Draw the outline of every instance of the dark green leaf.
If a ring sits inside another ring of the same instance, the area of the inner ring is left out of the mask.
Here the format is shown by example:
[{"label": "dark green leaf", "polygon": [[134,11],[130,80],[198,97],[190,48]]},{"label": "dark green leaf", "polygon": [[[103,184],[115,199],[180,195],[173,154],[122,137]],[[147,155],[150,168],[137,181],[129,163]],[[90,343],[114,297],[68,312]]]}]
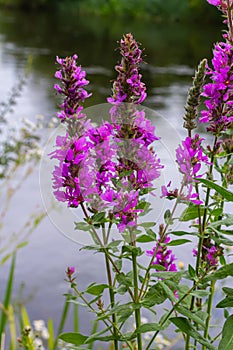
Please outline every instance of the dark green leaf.
[{"label": "dark green leaf", "polygon": [[222,308],[229,307],[233,307],[233,297],[226,297],[226,298],[220,301],[216,306],[216,308]]},{"label": "dark green leaf", "polygon": [[173,240],[166,244],[169,246],[175,246],[182,245],[186,243],[190,243],[191,241],[192,240],[184,239],[176,239],[178,240]]},{"label": "dark green leaf", "polygon": [[[197,205],[193,206],[194,205],[189,205],[183,212],[180,217],[179,220],[182,221],[186,221],[193,220],[199,217],[199,212],[198,207]],[[202,207],[200,207],[200,215],[203,216],[204,210],[204,208]]]},{"label": "dark green leaf", "polygon": [[192,279],[196,278],[196,272],[194,268],[189,264],[188,266],[188,270],[189,274]]},{"label": "dark green leaf", "polygon": [[219,185],[214,182],[207,179],[198,179],[198,181],[204,184],[208,187],[215,190],[217,192],[224,198],[227,200],[232,202],[233,200],[233,193],[225,188]]},{"label": "dark green leaf", "polygon": [[216,271],[205,277],[203,280],[204,283],[210,281],[214,281],[223,279],[229,276],[232,276],[233,278],[233,263],[230,263],[230,264],[223,266]]},{"label": "dark green leaf", "polygon": [[108,286],[107,284],[93,284],[89,286],[86,290],[87,293],[98,296],[102,294],[105,289],[109,287]]},{"label": "dark green leaf", "polygon": [[196,330],[186,318],[182,317],[172,317],[174,318],[170,318],[170,321],[182,332],[188,335],[194,339],[199,343],[203,345],[207,348],[211,350],[215,350],[217,349],[198,332]]},{"label": "dark green leaf", "polygon": [[67,332],[69,333],[63,333],[59,335],[59,339],[60,339],[68,343],[70,343],[78,346],[84,344],[88,337],[79,333]]},{"label": "dark green leaf", "polygon": [[218,350],[232,350],[233,348],[233,331],[232,333],[233,325],[233,315],[232,315],[228,317],[224,324],[222,334],[222,338],[220,341],[219,345]]},{"label": "dark green leaf", "polygon": [[142,243],[154,242],[155,240],[156,239],[149,236],[150,235],[142,234],[144,235],[139,235],[141,236],[137,237],[137,240],[136,238],[137,242]]},{"label": "dark green leaf", "polygon": [[196,237],[196,233],[194,232],[179,231],[172,231],[169,233],[176,236],[191,235],[195,235]]},{"label": "dark green leaf", "polygon": [[227,287],[223,287],[222,289],[224,293],[228,296],[233,297],[233,288]]}]

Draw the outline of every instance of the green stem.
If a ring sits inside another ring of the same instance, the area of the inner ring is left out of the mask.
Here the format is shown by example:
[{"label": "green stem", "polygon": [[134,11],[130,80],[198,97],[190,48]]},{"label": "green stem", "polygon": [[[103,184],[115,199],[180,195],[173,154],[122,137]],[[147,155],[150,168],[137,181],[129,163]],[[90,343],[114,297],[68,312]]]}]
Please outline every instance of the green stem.
[{"label": "green stem", "polygon": [[[134,292],[135,304],[137,304],[139,303],[139,297],[138,280],[137,265],[136,256],[134,252],[132,252],[132,256],[133,274],[134,288]],[[136,329],[141,326],[141,321],[140,308],[138,308],[138,305],[137,305],[135,311],[135,315]],[[142,350],[142,338],[141,333],[138,333],[137,336],[137,343],[138,347],[137,348],[138,350]]]},{"label": "green stem", "polygon": [[[105,259],[107,275],[109,287],[109,295],[110,299],[111,309],[113,309],[115,305],[115,297],[113,289],[112,277],[111,272],[109,260],[107,255],[105,253]],[[117,331],[116,326],[117,322],[115,313],[112,314],[113,333],[116,338],[117,338]],[[118,350],[118,343],[117,339],[114,339],[114,346],[115,350]]]},{"label": "green stem", "polygon": [[[178,300],[177,303],[174,304],[172,308],[167,315],[163,320],[160,325],[162,329],[163,324],[164,325],[175,310],[176,307],[196,288],[196,284],[197,284],[200,283],[201,279],[198,281],[197,281],[195,285],[186,292],[181,299]],[[154,335],[151,339],[145,350],[150,350],[150,348],[159,332],[161,331],[159,330],[157,331],[156,331]],[[204,277],[203,275],[202,279]]]},{"label": "green stem", "polygon": [[[102,250],[106,255],[108,259],[111,263],[115,270],[117,274],[120,274],[120,271],[114,262],[111,256],[99,237],[97,232],[96,231],[94,227],[92,227],[92,233],[95,238],[102,249]],[[85,216],[88,221],[89,222],[90,222],[90,218],[87,212],[83,203],[81,203],[81,207]],[[134,297],[133,293],[129,287],[127,287],[127,290],[133,301],[134,301]],[[110,233],[111,226],[109,226],[107,234],[107,237],[109,237],[109,233]]]},{"label": "green stem", "polygon": [[[147,268],[145,274],[140,290],[139,296],[139,300],[143,297],[144,293],[143,294],[145,285],[147,282],[149,277],[150,271],[151,266],[157,253],[160,246],[158,243],[157,246],[155,250],[154,251]],[[170,226],[170,222],[168,222],[165,227],[163,231],[163,233],[160,238],[160,241],[163,241],[164,238],[169,226]],[[171,219],[172,219],[176,209],[179,202],[178,198],[177,198],[175,203],[171,212]],[[183,182],[182,184],[179,193],[180,194],[181,194],[184,186]]]},{"label": "green stem", "polygon": [[[206,320],[204,334],[204,338],[207,339],[209,331],[209,327],[210,323],[211,315],[213,300],[214,293],[215,287],[215,281],[212,281],[210,287],[210,295],[208,299],[207,311],[207,315],[208,315]],[[206,346],[203,345],[202,348],[202,350],[206,350]]]},{"label": "green stem", "polygon": [[[99,316],[99,312],[96,311],[93,307],[85,298],[75,285],[72,285],[72,287],[75,292],[80,298],[90,309],[90,310],[98,316]],[[126,344],[128,345],[129,349],[134,350],[131,344],[128,340],[124,339],[124,337],[123,335],[117,326],[115,324],[115,328],[118,336],[125,341]],[[114,335],[111,328],[110,328],[108,323],[105,319],[102,320],[106,326],[110,331],[113,335]],[[112,326],[113,328],[113,324],[111,320],[109,318],[108,320],[109,322]],[[104,313],[104,310],[103,311]]]}]

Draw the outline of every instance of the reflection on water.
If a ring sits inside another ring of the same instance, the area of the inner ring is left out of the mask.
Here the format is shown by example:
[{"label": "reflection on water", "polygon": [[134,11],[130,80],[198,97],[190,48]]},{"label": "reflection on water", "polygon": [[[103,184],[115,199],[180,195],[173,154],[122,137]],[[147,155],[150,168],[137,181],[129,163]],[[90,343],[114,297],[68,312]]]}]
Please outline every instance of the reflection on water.
[{"label": "reflection on water", "polygon": [[[54,62],[57,54],[62,57],[78,52],[81,65],[86,68],[88,77],[90,81],[89,90],[93,91],[93,95],[87,102],[87,107],[105,102],[107,97],[111,92],[111,82],[115,76],[113,68],[119,58],[119,52],[115,50],[117,46],[116,42],[120,39],[123,33],[132,32],[137,40],[141,42],[145,48],[145,63],[142,67],[142,73],[148,89],[148,98],[145,105],[163,115],[175,130],[182,135],[182,121],[183,105],[194,73],[194,69],[202,58],[211,56],[213,42],[220,39],[220,31],[213,27],[206,30],[197,26],[184,26],[178,23],[166,24],[157,24],[152,22],[117,20],[102,18],[65,16],[61,13],[28,13],[1,11],[0,16],[0,67],[1,81],[0,88],[1,100],[5,99],[9,90],[24,71],[29,55],[33,55],[33,63],[28,83],[13,113],[10,118],[15,119],[25,117],[33,119],[35,115],[42,114],[48,120],[55,115],[58,101],[53,89],[54,80],[53,76],[56,69]],[[56,228],[46,219],[31,238],[29,246],[23,249],[18,255],[18,263],[16,273],[16,286],[23,280],[26,284],[28,293],[34,295],[34,301],[27,305],[33,319],[53,317],[58,325],[57,316],[61,310],[63,298],[62,294],[67,290],[64,281],[64,271],[68,265],[77,265],[79,285],[81,289],[94,280],[100,282],[103,277],[100,266],[102,261],[100,256],[93,256],[86,252],[82,251],[78,253],[80,247],[57,233]],[[41,203],[38,173],[34,172],[32,176],[15,198],[15,206],[9,213],[9,232],[15,226],[22,217],[26,217],[35,203]],[[166,137],[166,126],[162,118],[154,118],[153,122],[161,132]],[[85,330],[90,318],[82,318],[81,330]],[[93,263],[97,270],[93,272]]]}]

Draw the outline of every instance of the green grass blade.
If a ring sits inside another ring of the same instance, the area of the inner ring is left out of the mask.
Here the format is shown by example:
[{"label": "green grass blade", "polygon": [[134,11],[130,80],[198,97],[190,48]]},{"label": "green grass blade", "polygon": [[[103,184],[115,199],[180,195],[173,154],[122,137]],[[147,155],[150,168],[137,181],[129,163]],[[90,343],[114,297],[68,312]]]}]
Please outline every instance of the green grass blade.
[{"label": "green grass blade", "polygon": [[67,296],[63,309],[63,310],[60,322],[58,329],[57,335],[55,340],[54,343],[53,349],[55,350],[56,349],[58,340],[59,334],[61,334],[64,328],[70,306],[70,302],[69,301],[70,297],[68,296]]},{"label": "green grass blade", "polygon": [[48,319],[48,331],[49,335],[48,344],[48,348],[49,350],[53,350],[54,348],[54,328],[53,321],[52,319]]},{"label": "green grass blade", "polygon": [[9,324],[11,339],[10,348],[8,349],[12,350],[16,350],[17,342],[17,338],[16,325],[15,321],[14,310],[12,306],[13,305],[9,305]]},{"label": "green grass blade", "polygon": [[29,317],[26,309],[25,306],[22,305],[21,308],[21,315],[22,319],[23,327],[24,328],[28,326],[31,327],[30,317],[29,319]]},{"label": "green grass blade", "polygon": [[[97,332],[98,328],[98,321],[94,321],[94,322],[91,334],[92,335]],[[89,350],[93,350],[94,342],[90,344],[89,349]]]},{"label": "green grass blade", "polygon": [[79,321],[78,316],[79,318],[78,313],[78,306],[77,304],[73,304],[73,328],[74,332],[77,332],[78,334],[79,330]]},{"label": "green grass blade", "polygon": [[8,316],[4,310],[8,310],[10,303],[12,294],[14,275],[16,258],[16,254],[15,252],[12,256],[12,260],[10,269],[9,274],[7,285],[5,293],[4,301],[3,305],[4,309],[2,309],[0,323],[0,334],[2,334],[4,332]]}]

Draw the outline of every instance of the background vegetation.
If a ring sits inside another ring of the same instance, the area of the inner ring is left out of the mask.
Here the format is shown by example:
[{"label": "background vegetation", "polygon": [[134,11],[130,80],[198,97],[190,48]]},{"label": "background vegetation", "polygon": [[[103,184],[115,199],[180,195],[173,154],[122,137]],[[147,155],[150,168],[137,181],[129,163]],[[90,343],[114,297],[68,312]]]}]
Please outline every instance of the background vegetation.
[{"label": "background vegetation", "polygon": [[27,10],[51,7],[63,10],[70,10],[75,11],[78,13],[93,13],[99,15],[112,15],[138,17],[145,17],[152,18],[156,20],[176,20],[183,21],[192,19],[195,20],[203,20],[203,14],[205,17],[205,21],[209,20],[214,21],[219,19],[216,9],[209,6],[205,0],[124,0],[30,0],[32,1],[24,0],[0,0],[0,6],[15,7]]}]

